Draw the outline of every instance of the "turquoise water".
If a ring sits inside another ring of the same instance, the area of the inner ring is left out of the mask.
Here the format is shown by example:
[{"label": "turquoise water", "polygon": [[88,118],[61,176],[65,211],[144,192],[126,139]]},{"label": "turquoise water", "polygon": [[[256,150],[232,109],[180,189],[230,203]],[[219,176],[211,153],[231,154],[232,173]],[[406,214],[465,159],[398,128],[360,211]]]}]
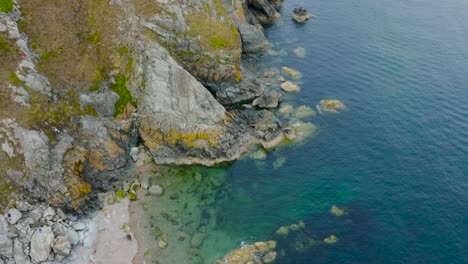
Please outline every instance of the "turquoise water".
[{"label": "turquoise water", "polygon": [[[262,57],[262,62],[267,68],[289,66],[302,71],[302,92],[285,98],[286,102],[314,107],[321,99],[336,98],[348,105],[348,111],[335,115],[318,115],[308,119],[319,127],[318,133],[302,145],[281,148],[268,153],[266,161],[247,159],[235,163],[224,169],[221,186],[216,185],[210,193],[213,201],[208,204],[210,215],[205,241],[200,250],[206,264],[246,241],[277,239],[283,254],[278,263],[468,263],[468,117],[468,2],[463,0],[430,1],[426,0],[329,0],[299,1],[287,0],[282,8],[283,20],[266,31],[268,38],[283,55]],[[303,3],[316,17],[307,24],[297,25],[288,20],[291,9]],[[302,219],[307,226],[304,230],[285,239],[273,234],[280,226],[294,223]],[[339,242],[332,245],[319,244],[298,250],[295,243],[305,237],[321,240],[331,234],[337,235]],[[333,204],[345,208],[348,214],[341,217],[333,217],[328,211]],[[292,51],[299,46],[306,48],[308,56],[299,59]],[[287,159],[284,165],[275,169],[273,163],[280,157]],[[194,183],[187,180],[186,185],[190,187]]]}]

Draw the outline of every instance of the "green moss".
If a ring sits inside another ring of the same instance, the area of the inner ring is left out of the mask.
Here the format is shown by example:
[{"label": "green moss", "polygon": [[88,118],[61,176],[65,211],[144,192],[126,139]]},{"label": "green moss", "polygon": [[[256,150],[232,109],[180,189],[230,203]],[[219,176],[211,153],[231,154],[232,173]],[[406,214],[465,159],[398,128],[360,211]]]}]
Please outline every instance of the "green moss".
[{"label": "green moss", "polygon": [[10,79],[11,84],[15,86],[19,86],[24,85],[24,82],[21,80],[19,78],[15,73],[10,73],[9,77]]},{"label": "green moss", "polygon": [[124,190],[120,190],[116,192],[116,196],[120,198],[124,198],[125,196],[125,191]]},{"label": "green moss", "polygon": [[211,39],[211,43],[212,47],[216,49],[220,49],[224,48],[224,40],[217,36],[212,36]]},{"label": "green moss", "polygon": [[13,10],[13,6],[14,6],[13,0],[0,0],[0,11],[3,12],[7,13],[12,11]]},{"label": "green moss", "polygon": [[84,110],[84,113],[88,115],[94,116],[98,116],[98,114],[94,107],[93,107],[90,105],[86,105],[83,110]]},{"label": "green moss", "polygon": [[111,85],[111,89],[119,95],[119,99],[115,104],[115,112],[114,117],[116,117],[120,115],[124,112],[124,110],[128,103],[130,103],[134,106],[136,106],[135,102],[133,100],[132,96],[130,92],[127,88],[127,78],[124,76],[118,76],[116,77],[115,78],[115,84]]},{"label": "green moss", "polygon": [[125,54],[129,53],[129,48],[127,46],[123,46],[120,51],[121,54]]}]

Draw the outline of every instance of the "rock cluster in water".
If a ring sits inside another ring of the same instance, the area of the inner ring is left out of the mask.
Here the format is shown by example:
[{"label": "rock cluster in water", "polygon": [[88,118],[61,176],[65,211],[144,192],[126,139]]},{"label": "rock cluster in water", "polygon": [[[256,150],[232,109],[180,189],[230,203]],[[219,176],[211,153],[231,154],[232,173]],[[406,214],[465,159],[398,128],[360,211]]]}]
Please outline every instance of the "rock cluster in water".
[{"label": "rock cluster in water", "polygon": [[308,21],[312,16],[304,7],[298,7],[300,8],[296,8],[293,10],[293,14],[292,17],[295,22],[300,23],[304,23]]},{"label": "rock cluster in water", "polygon": [[266,242],[256,242],[250,245],[244,245],[240,248],[234,250],[225,255],[223,259],[216,261],[215,264],[253,264],[272,263],[276,260],[277,254],[275,250],[276,246],[276,241],[268,241]]}]

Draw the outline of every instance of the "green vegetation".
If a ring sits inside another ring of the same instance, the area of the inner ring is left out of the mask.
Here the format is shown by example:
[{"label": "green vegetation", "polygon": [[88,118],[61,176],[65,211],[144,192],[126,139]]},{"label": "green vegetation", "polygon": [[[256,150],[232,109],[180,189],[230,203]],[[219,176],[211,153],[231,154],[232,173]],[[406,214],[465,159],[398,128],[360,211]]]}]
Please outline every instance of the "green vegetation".
[{"label": "green vegetation", "polygon": [[12,11],[14,6],[13,0],[0,0],[0,12],[2,12],[7,13]]},{"label": "green vegetation", "polygon": [[115,84],[111,85],[111,89],[119,95],[119,99],[115,104],[115,112],[114,117],[116,117],[124,113],[124,110],[128,103],[129,103],[136,107],[136,105],[129,90],[127,88],[127,78],[124,76],[118,76],[116,77],[115,78]]}]

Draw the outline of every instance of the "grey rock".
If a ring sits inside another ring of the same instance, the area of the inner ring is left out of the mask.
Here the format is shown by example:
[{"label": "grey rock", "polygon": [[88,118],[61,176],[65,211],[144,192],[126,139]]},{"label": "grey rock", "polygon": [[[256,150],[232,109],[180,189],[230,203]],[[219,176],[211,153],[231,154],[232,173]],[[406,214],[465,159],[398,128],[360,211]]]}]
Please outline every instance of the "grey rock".
[{"label": "grey rock", "polygon": [[6,212],[5,217],[10,224],[15,225],[22,216],[22,214],[18,209],[14,208],[10,209]]},{"label": "grey rock", "polygon": [[279,93],[275,92],[270,92],[272,93],[266,93],[261,96],[253,101],[252,105],[255,106],[262,108],[274,108],[278,107],[279,103],[281,100],[281,96]]},{"label": "grey rock", "polygon": [[9,231],[8,228],[8,223],[4,216],[2,215],[0,215],[0,235],[7,235],[8,231]]},{"label": "grey rock", "polygon": [[90,105],[101,115],[107,117],[113,117],[115,112],[115,103],[118,101],[119,97],[115,92],[111,91],[101,93],[97,93],[81,94],[80,97],[80,104],[83,108],[86,105]]},{"label": "grey rock", "polygon": [[54,251],[57,255],[67,256],[70,254],[71,248],[71,244],[67,237],[65,236],[57,236],[59,237],[55,238],[54,243],[52,247]]},{"label": "grey rock", "polygon": [[33,90],[40,92],[47,95],[51,92],[51,88],[50,84],[46,77],[37,73],[33,72],[31,72],[24,77],[22,81],[24,81],[26,86]]},{"label": "grey rock", "polygon": [[13,252],[15,263],[20,264],[29,264],[31,263],[29,258],[24,252],[23,248],[23,244],[17,239],[15,239],[13,243]]},{"label": "grey rock", "polygon": [[86,229],[86,225],[84,223],[78,222],[79,223],[75,223],[73,226],[74,230],[78,231],[82,231],[82,230]]},{"label": "grey rock", "polygon": [[13,257],[13,245],[12,240],[5,235],[0,235],[0,256],[3,256],[9,258]]},{"label": "grey rock", "polygon": [[28,216],[31,220],[32,218],[33,223],[37,223],[42,217],[43,213],[43,209],[38,207],[36,207],[28,213]]},{"label": "grey rock", "polygon": [[306,22],[313,16],[303,7],[298,7],[300,8],[296,8],[293,10],[293,14],[292,16],[294,21],[301,24]]},{"label": "grey rock", "polygon": [[269,48],[270,44],[266,38],[261,27],[248,24],[241,24],[238,29],[241,36],[242,42],[242,46],[244,53],[254,53],[263,51]]},{"label": "grey rock", "polygon": [[51,227],[45,226],[36,229],[32,237],[31,242],[31,248],[30,255],[32,259],[36,262],[42,262],[48,260],[51,250],[54,239],[54,235],[52,231]]},{"label": "grey rock", "polygon": [[49,207],[45,209],[43,213],[43,218],[48,219],[52,219],[52,217],[56,215],[55,209],[51,208],[53,207]]},{"label": "grey rock", "polygon": [[19,201],[16,205],[16,207],[19,211],[23,212],[27,212],[26,211],[30,210],[31,205],[27,202],[23,201]]},{"label": "grey rock", "polygon": [[79,243],[80,242],[80,238],[77,232],[73,229],[70,228],[65,231],[65,235],[67,236],[69,242],[73,245],[75,245]]},{"label": "grey rock", "polygon": [[279,19],[281,17],[274,5],[267,0],[248,0],[248,3],[254,8],[259,11],[265,16],[266,16],[266,19],[263,19],[258,16],[256,17],[263,22],[272,22]]},{"label": "grey rock", "polygon": [[157,185],[153,185],[148,189],[148,193],[155,196],[162,196],[163,194],[163,190],[161,186]]}]

